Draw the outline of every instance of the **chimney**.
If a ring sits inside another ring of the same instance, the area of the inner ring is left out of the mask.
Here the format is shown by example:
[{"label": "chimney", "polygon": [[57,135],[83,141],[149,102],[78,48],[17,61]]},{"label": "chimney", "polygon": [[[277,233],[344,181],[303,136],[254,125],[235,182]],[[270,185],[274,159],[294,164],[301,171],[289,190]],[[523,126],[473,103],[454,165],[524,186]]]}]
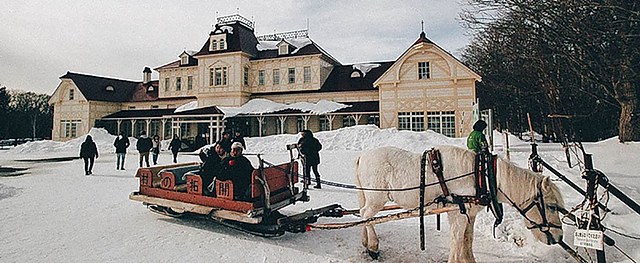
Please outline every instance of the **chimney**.
[{"label": "chimney", "polygon": [[148,84],[151,80],[151,73],[152,73],[150,68],[149,67],[145,67],[143,71],[143,84]]}]

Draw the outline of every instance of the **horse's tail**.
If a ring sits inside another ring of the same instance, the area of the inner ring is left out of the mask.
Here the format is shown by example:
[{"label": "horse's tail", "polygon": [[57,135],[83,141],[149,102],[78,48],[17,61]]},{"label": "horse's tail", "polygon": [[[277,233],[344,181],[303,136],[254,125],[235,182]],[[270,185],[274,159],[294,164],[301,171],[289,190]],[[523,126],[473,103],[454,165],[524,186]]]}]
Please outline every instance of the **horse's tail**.
[{"label": "horse's tail", "polygon": [[[355,161],[356,174],[355,177],[356,186],[358,187],[362,187],[362,185],[360,179],[360,167],[359,169],[360,156],[358,156]],[[360,208],[364,207],[366,200],[364,193],[364,191],[360,190],[358,190],[358,198],[360,206]]]}]

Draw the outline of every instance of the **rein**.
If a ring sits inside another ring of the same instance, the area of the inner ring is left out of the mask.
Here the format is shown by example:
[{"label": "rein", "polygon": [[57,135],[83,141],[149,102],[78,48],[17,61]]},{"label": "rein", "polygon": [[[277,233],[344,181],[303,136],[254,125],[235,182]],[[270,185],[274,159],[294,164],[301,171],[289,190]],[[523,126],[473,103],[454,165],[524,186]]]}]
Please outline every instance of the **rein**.
[{"label": "rein", "polygon": [[[527,229],[538,229],[545,234],[550,244],[555,243],[552,235],[550,232],[551,228],[562,229],[562,226],[549,223],[546,215],[544,199],[542,191],[541,186],[538,186],[538,192],[531,202],[524,208],[520,208],[501,188],[497,188],[507,199],[512,205],[532,226],[527,226]],[[534,207],[536,207],[542,219],[542,223],[538,223],[529,218],[526,214]]]}]

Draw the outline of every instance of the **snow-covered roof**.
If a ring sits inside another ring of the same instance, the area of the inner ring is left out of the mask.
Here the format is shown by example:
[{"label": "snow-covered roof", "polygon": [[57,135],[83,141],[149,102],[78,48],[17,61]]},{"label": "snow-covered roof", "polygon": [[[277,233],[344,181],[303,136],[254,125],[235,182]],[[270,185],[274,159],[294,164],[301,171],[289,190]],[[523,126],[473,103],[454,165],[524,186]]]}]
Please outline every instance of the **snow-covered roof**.
[{"label": "snow-covered roof", "polygon": [[220,28],[223,32],[225,31],[230,34],[233,34],[233,27],[225,25],[226,26],[221,26]]},{"label": "snow-covered roof", "polygon": [[[295,47],[295,50],[290,54],[294,54],[298,52],[297,51],[306,46],[312,44],[312,42],[310,38],[292,38],[290,39],[284,39],[285,43],[286,42],[290,44]],[[277,45],[283,40],[279,40],[280,41],[259,41],[256,47],[258,51],[271,50],[276,50],[278,49]]]},{"label": "snow-covered roof", "polygon": [[198,102],[196,101],[191,101],[191,102],[184,104],[178,107],[174,112],[175,113],[191,110],[196,109],[198,106]]},{"label": "snow-covered roof", "polygon": [[363,63],[359,64],[355,64],[352,66],[354,70],[355,69],[356,69],[362,72],[363,74],[362,78],[363,77],[372,69],[381,66],[380,64],[366,63]]},{"label": "snow-covered roof", "polygon": [[253,99],[246,103],[240,107],[218,107],[224,112],[225,118],[233,117],[242,114],[265,114],[289,109],[301,111],[319,115],[336,111],[351,106],[331,101],[321,100],[316,103],[303,102],[299,102],[291,104],[284,104],[265,99]]}]

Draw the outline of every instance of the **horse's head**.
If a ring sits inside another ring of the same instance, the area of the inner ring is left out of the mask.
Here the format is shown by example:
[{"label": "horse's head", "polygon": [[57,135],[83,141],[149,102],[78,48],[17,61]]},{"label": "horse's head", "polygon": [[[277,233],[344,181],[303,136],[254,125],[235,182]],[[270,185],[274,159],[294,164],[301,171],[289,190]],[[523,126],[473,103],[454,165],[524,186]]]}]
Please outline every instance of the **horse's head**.
[{"label": "horse's head", "polygon": [[564,208],[564,203],[558,187],[550,181],[549,177],[545,176],[537,187],[537,194],[526,202],[524,204],[520,204],[518,208],[520,212],[525,218],[525,223],[528,229],[530,229],[535,238],[540,241],[549,245],[557,243],[562,240],[563,235],[562,224],[559,211]]}]

